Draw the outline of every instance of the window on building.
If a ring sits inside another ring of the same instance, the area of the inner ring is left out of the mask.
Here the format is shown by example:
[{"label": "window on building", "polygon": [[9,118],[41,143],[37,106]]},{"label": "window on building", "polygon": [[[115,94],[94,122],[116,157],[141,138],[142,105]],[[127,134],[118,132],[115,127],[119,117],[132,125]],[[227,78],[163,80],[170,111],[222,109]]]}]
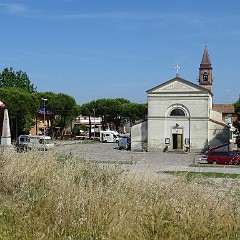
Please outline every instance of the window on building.
[{"label": "window on building", "polygon": [[172,111],[170,114],[170,116],[185,116],[185,112],[181,109],[178,108],[173,110]]},{"label": "window on building", "polygon": [[208,81],[208,73],[206,72],[204,72],[203,77],[203,81],[206,82]]},{"label": "window on building", "polygon": [[227,117],[227,121],[228,123],[232,123],[232,114],[228,114]]}]

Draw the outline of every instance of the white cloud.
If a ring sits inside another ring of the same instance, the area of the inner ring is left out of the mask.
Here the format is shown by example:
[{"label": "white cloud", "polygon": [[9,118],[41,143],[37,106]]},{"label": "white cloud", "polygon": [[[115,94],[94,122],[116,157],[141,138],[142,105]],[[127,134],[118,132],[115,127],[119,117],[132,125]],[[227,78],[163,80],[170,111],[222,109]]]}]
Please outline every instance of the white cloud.
[{"label": "white cloud", "polygon": [[27,11],[27,10],[26,6],[21,4],[15,3],[12,3],[8,4],[0,4],[0,7],[5,8],[3,9],[10,13],[23,13]]}]

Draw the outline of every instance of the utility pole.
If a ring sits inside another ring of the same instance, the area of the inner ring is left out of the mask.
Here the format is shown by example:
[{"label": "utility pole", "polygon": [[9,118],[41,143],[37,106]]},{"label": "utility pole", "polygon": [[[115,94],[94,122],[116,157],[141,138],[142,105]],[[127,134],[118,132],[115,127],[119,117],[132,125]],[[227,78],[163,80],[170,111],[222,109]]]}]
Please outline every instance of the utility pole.
[{"label": "utility pole", "polygon": [[46,101],[48,101],[48,99],[44,98],[42,98],[42,100],[44,104],[44,152],[46,149],[45,141],[46,131],[45,127],[46,115]]}]

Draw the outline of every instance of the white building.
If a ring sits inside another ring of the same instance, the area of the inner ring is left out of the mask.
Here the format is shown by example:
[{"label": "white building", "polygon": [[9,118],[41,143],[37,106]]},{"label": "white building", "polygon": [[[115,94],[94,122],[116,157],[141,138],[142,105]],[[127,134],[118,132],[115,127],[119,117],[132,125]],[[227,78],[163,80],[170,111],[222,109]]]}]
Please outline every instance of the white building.
[{"label": "white building", "polygon": [[79,115],[81,116],[76,117],[74,125],[76,126],[77,125],[84,125],[90,127],[91,124],[91,131],[92,133],[97,132],[95,133],[100,133],[100,132],[102,129],[102,118],[100,117],[85,116]]},{"label": "white building", "polygon": [[147,120],[132,127],[131,132],[131,147],[133,151],[140,151],[145,150],[150,151],[177,150],[196,152],[200,152],[206,150],[210,146],[215,146],[229,141],[229,128],[227,124],[222,123],[222,116],[219,112],[212,110],[212,67],[206,46],[204,52],[199,70],[199,85],[193,83],[179,77],[178,68],[176,77],[161,84],[147,91],[148,111]]}]

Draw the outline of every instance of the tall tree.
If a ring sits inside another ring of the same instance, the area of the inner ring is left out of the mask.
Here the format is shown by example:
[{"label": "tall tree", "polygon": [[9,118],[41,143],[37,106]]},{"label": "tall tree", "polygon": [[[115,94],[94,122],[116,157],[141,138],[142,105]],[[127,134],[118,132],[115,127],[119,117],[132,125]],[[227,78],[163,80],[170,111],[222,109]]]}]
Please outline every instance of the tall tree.
[{"label": "tall tree", "polygon": [[107,129],[107,124],[112,123],[114,124],[117,130],[121,123],[122,123],[123,119],[127,119],[132,122],[137,121],[135,120],[143,119],[144,110],[146,109],[146,104],[141,104],[133,103],[128,100],[122,98],[110,99],[102,98],[104,99],[100,99],[92,101],[81,106],[83,116],[84,115],[89,116],[93,116],[94,114],[98,117],[102,117],[102,123],[103,129]]},{"label": "tall tree", "polygon": [[8,110],[10,120],[11,132],[11,133],[14,138],[24,130],[24,128],[27,132],[31,127],[33,123],[33,119],[39,107],[39,102],[37,98],[34,94],[31,94],[22,89],[13,87],[8,87],[10,88],[0,88],[0,97],[1,101],[5,103],[6,107]]},{"label": "tall tree", "polygon": [[5,101],[5,103],[9,111],[9,115],[12,127],[11,130],[12,131],[14,127],[16,130],[16,134],[12,136],[14,136],[21,132],[24,129],[29,130],[30,127],[35,115],[36,111],[38,107],[39,103],[34,95],[36,93],[36,89],[32,83],[31,85],[30,79],[26,73],[20,70],[15,72],[12,67],[9,68],[5,68],[0,74],[0,85],[1,101]]},{"label": "tall tree", "polygon": [[91,116],[95,116],[96,107],[96,103],[95,101],[91,101],[91,102],[84,104],[81,106],[81,114],[85,116],[88,116],[89,120],[89,137],[91,140],[92,135],[91,128],[92,125],[91,120]]},{"label": "tall tree", "polygon": [[12,67],[8,68],[10,69],[6,68],[0,74],[0,88],[5,88],[14,87],[19,88],[26,91],[30,93],[36,93],[36,89],[33,84],[31,84],[30,80],[26,72],[21,71],[21,70],[14,72]]},{"label": "tall tree", "polygon": [[71,126],[72,122],[76,116],[80,114],[80,106],[76,104],[76,102],[74,98],[66,94],[62,93],[58,93],[58,94],[51,92],[41,92],[36,94],[39,100],[42,104],[41,106],[43,109],[43,103],[42,98],[47,99],[45,108],[46,112],[51,114],[53,116],[51,119],[51,124],[49,124],[50,128],[53,133],[55,132],[54,128],[58,127],[62,131],[69,126]]},{"label": "tall tree", "polygon": [[145,104],[131,103],[127,103],[122,105],[121,113],[122,115],[122,121],[124,118],[132,124],[135,123],[136,120],[140,120],[144,118],[144,115],[146,111],[147,105]]},{"label": "tall tree", "polygon": [[233,124],[235,128],[236,127],[238,130],[239,133],[240,131],[240,99],[233,104],[235,112],[236,114],[237,112],[238,117],[237,122],[236,120]]}]

